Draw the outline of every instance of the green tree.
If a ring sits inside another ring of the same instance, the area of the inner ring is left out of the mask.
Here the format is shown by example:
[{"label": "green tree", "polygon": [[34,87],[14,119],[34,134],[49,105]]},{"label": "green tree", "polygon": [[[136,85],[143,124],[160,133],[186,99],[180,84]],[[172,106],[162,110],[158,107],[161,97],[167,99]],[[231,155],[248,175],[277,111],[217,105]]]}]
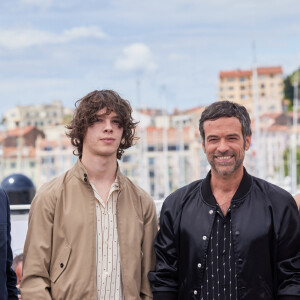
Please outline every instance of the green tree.
[{"label": "green tree", "polygon": [[288,110],[292,110],[293,105],[294,91],[294,83],[296,75],[297,73],[298,75],[298,95],[300,95],[300,67],[299,69],[295,71],[291,74],[284,78],[284,98],[289,100],[289,105]]},{"label": "green tree", "polygon": [[[291,150],[292,149],[288,148],[284,151],[283,158],[284,156],[284,170],[285,176],[290,176],[290,171],[291,167],[290,164],[291,160],[290,158],[291,154]],[[297,163],[296,161],[297,166],[296,171],[297,169],[297,185],[300,181],[300,146],[297,146]]]}]

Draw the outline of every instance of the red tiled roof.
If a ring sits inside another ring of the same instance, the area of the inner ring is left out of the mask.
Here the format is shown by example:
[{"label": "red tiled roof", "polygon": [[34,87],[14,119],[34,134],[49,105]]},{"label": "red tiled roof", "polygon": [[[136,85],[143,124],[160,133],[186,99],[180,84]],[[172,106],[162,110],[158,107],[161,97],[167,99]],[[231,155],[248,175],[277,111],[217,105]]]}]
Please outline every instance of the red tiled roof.
[{"label": "red tiled roof", "polygon": [[[251,76],[252,74],[252,70],[241,70],[237,69],[237,70],[224,71],[220,71],[219,76],[220,78],[229,77],[244,77]],[[257,70],[258,75],[279,74],[277,73],[281,74],[283,73],[282,68],[281,66],[276,66],[274,67],[258,67]]]},{"label": "red tiled roof", "polygon": [[[191,142],[195,137],[199,137],[199,134],[196,132],[199,132],[197,128],[192,128],[189,126],[183,128],[183,131],[177,128],[171,127],[167,129],[167,133],[168,141],[169,144],[175,144],[178,142],[179,138],[178,134],[182,134],[185,143],[186,142]],[[153,144],[157,143],[159,144],[163,143],[163,128],[153,127],[155,126],[150,126],[148,127],[147,128],[147,140],[148,144]],[[140,137],[140,133],[138,128],[137,136]],[[192,136],[191,134],[192,131]]]},{"label": "red tiled roof", "polygon": [[35,128],[34,126],[27,126],[22,128],[18,127],[14,128],[16,129],[8,130],[6,131],[6,135],[9,136],[19,136],[20,134],[24,135],[26,134]]}]

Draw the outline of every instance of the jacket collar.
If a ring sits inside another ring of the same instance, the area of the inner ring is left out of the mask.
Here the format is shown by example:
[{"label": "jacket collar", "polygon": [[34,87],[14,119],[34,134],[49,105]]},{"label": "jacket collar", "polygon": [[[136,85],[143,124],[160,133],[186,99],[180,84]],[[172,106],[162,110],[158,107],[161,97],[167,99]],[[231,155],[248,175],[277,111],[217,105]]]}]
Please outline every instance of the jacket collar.
[{"label": "jacket collar", "polygon": [[[247,194],[250,189],[252,181],[252,177],[247,172],[245,168],[243,168],[243,177],[237,190],[232,199],[232,202],[239,201]],[[206,177],[203,181],[202,183],[201,190],[204,200],[209,204],[214,206],[218,203],[217,202],[212,192],[210,184],[211,172],[212,171],[209,171]]]},{"label": "jacket collar", "polygon": [[[77,159],[77,161],[74,166],[73,168],[75,176],[84,183],[89,183],[88,176],[87,172],[84,166],[80,160],[81,159]],[[125,176],[121,173],[120,168],[118,163],[117,168],[117,172],[116,177],[118,181],[119,187],[120,190],[124,185],[124,182]]]}]

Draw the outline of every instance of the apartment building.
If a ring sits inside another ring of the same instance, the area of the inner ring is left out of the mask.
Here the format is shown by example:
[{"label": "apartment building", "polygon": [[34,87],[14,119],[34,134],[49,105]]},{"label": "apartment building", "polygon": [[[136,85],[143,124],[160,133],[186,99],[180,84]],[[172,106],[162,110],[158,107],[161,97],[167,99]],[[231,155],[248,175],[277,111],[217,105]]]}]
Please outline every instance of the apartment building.
[{"label": "apartment building", "polygon": [[182,127],[172,127],[166,128],[150,126],[145,128],[139,128],[137,133],[140,139],[136,145],[125,152],[123,156],[120,164],[122,171],[136,183],[149,192],[154,199],[160,199],[165,197],[172,191],[206,175],[208,164],[201,146],[199,133],[198,129],[190,126]]},{"label": "apartment building", "polygon": [[4,114],[3,119],[3,123],[7,131],[8,130],[13,129],[17,127],[34,126],[42,130],[43,130],[48,126],[50,126],[58,124],[62,124],[64,120],[65,115],[72,114],[72,110],[63,107],[61,101],[57,100],[50,104],[30,105],[23,106],[19,105],[11,109]]},{"label": "apartment building", "polygon": [[219,74],[219,89],[218,96],[219,100],[229,100],[244,105],[252,115],[254,112],[254,88],[257,92],[258,107],[260,114],[272,112],[282,112],[283,90],[283,72],[281,66],[276,66],[274,67],[261,67],[257,68],[257,80],[255,80],[255,76],[253,76],[253,70],[241,70],[221,71]]},{"label": "apartment building", "polygon": [[0,137],[0,173],[1,179],[11,174],[16,173],[22,173],[28,177],[34,182],[38,182],[39,175],[36,160],[36,141],[39,139],[44,139],[45,137],[44,132],[32,126],[27,126],[23,128],[18,127],[14,129],[3,132]]},{"label": "apartment building", "polygon": [[[122,171],[134,182],[146,190],[156,200],[164,198],[176,189],[193,181],[205,177],[210,168],[205,155],[202,149],[201,140],[198,127],[198,123],[203,107],[184,111],[176,111],[172,114],[165,114],[161,112],[157,115],[146,114],[139,112],[135,114],[135,119],[140,121],[136,134],[138,138],[134,146],[126,150],[119,164]],[[63,173],[73,165],[78,158],[72,154],[74,148],[65,134],[66,128],[62,125],[49,126],[42,131],[32,126],[6,131],[0,134],[0,169],[2,178],[13,173],[22,173],[28,176],[38,188],[44,183]],[[260,115],[261,137],[264,141],[263,146],[258,150],[252,146],[246,153],[245,166],[251,175],[257,175],[257,162],[264,171],[264,178],[271,180],[276,178],[277,183],[283,182],[283,153],[290,144],[291,130],[291,115],[287,113],[270,113]]]}]

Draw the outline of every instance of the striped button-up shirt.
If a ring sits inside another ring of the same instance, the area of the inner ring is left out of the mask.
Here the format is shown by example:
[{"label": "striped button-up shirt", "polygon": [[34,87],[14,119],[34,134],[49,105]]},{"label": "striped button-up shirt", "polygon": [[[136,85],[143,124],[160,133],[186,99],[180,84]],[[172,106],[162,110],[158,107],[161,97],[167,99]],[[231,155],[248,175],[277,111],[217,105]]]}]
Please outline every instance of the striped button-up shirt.
[{"label": "striped button-up shirt", "polygon": [[96,240],[97,249],[96,253],[97,263],[97,290],[98,300],[106,300],[110,299],[119,300],[123,300],[123,289],[121,275],[120,253],[117,226],[117,217],[116,213],[117,209],[117,203],[119,187],[117,177],[115,181],[112,185],[109,194],[106,205],[97,192],[96,188],[92,185],[96,199],[97,235]]}]

